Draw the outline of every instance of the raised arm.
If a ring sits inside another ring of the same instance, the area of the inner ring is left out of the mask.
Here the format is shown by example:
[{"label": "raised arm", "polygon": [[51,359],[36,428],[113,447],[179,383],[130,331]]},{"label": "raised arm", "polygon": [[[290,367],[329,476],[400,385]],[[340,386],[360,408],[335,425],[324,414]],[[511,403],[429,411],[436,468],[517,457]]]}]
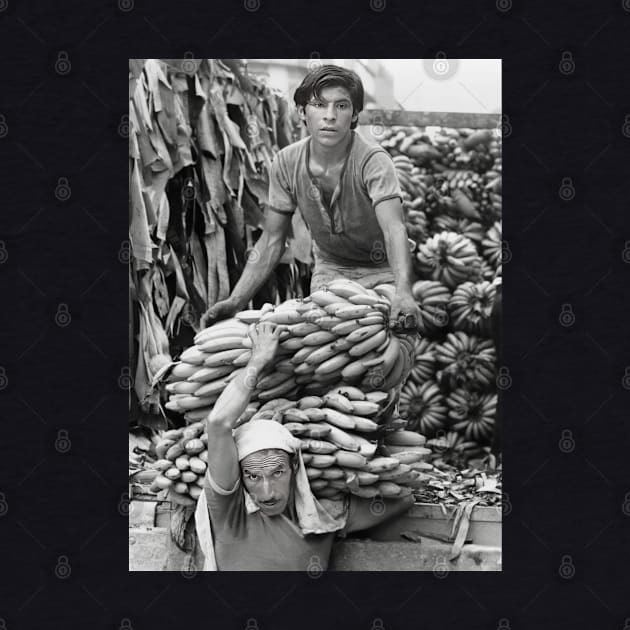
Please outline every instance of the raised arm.
[{"label": "raised arm", "polygon": [[201,319],[201,328],[208,326],[217,320],[232,316],[237,312],[246,308],[247,304],[270,275],[278,263],[285,249],[285,244],[291,223],[291,214],[277,212],[271,209],[267,213],[265,221],[265,228],[252,251],[249,253],[246,265],[239,280],[226,300],[217,303],[208,309]]},{"label": "raised arm", "polygon": [[230,381],[216,402],[206,421],[206,428],[208,440],[208,468],[213,480],[225,491],[233,488],[240,474],[236,447],[232,433],[237,421],[248,405],[253,391],[260,375],[273,361],[278,345],[280,329],[271,323],[260,323],[250,334],[253,342],[252,355],[246,367],[239,371],[238,375]]},{"label": "raised arm", "polygon": [[402,204],[398,198],[385,199],[376,205],[375,210],[378,222],[383,232],[388,260],[394,274],[396,291],[390,314],[390,325],[399,319],[399,315],[413,315],[416,323],[410,327],[415,327],[421,320],[421,313],[412,293],[411,287],[413,278],[413,273],[407,232],[404,220]]},{"label": "raised arm", "polygon": [[265,220],[265,229],[252,251],[248,256],[248,262],[238,282],[235,286],[230,296],[238,308],[244,308],[250,300],[269,277],[277,265],[284,252],[286,240],[291,224],[291,214],[278,212],[269,208]]}]

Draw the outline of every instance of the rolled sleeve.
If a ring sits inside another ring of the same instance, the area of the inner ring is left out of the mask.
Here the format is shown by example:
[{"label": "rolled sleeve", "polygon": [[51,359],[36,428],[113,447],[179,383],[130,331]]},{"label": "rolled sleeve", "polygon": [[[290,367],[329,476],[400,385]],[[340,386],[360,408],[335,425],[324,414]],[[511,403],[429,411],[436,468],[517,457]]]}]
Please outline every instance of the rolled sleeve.
[{"label": "rolled sleeve", "polygon": [[368,157],[363,167],[362,172],[363,181],[374,208],[379,203],[388,199],[399,198],[402,202],[402,192],[398,180],[393,162],[390,156],[384,151],[378,151]]},{"label": "rolled sleeve", "polygon": [[286,214],[293,214],[297,206],[288,175],[285,162],[283,158],[282,151],[275,156],[271,166],[269,192],[269,207],[274,211]]},{"label": "rolled sleeve", "polygon": [[222,489],[212,478],[208,470],[205,477],[204,490],[215,538],[221,538],[224,531],[239,532],[244,526],[246,515],[245,501],[240,477],[231,490]]}]

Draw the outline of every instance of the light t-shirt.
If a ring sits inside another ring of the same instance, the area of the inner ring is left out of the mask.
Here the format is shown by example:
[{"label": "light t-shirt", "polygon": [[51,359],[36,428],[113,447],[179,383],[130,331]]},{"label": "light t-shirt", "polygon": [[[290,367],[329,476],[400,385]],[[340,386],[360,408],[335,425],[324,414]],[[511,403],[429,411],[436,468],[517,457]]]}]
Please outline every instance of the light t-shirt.
[{"label": "light t-shirt", "polygon": [[334,539],[337,535],[344,536],[352,517],[354,503],[350,501],[347,523],[344,529],[334,533],[303,535],[298,525],[284,515],[268,516],[259,511],[248,513],[242,483],[240,477],[231,491],[222,490],[207,473],[205,479],[205,491],[214,542],[215,559],[219,571],[306,571],[311,567],[319,567],[326,571]]},{"label": "light t-shirt", "polygon": [[352,130],[350,149],[342,170],[339,183],[332,195],[328,206],[318,179],[312,175],[308,166],[310,154],[310,136],[279,150],[273,161],[270,174],[269,201],[270,209],[277,212],[291,214],[298,208],[313,237],[316,257],[326,261],[377,267],[388,267],[385,251],[384,236],[376,218],[375,207],[379,202],[394,198],[403,198],[392,158],[383,147],[366,140],[358,133]]}]

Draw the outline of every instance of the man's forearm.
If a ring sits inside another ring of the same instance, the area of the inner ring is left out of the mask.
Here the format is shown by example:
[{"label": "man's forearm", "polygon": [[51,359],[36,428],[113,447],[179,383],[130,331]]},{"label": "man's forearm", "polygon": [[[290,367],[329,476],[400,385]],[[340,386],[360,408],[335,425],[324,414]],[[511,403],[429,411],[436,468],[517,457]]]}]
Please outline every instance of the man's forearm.
[{"label": "man's forearm", "polygon": [[217,400],[208,417],[208,422],[221,424],[233,428],[249,404],[252,392],[265,367],[263,362],[253,359],[248,364],[235,378],[230,381]]},{"label": "man's forearm", "polygon": [[410,292],[413,273],[408,241],[408,237],[406,227],[402,224],[393,224],[384,233],[387,256],[395,278],[396,290]]},{"label": "man's forearm", "polygon": [[248,257],[248,261],[239,280],[232,291],[230,298],[236,302],[240,308],[245,307],[255,294],[268,278],[278,263],[284,251],[284,243],[280,241],[271,241],[263,235],[256,244],[252,252]]}]

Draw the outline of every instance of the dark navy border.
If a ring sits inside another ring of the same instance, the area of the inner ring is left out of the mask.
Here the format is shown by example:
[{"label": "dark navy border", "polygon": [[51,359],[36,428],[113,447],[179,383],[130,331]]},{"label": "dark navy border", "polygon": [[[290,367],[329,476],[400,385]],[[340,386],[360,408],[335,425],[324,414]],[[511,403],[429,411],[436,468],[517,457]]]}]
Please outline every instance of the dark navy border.
[{"label": "dark navy border", "polygon": [[[506,0],[473,2],[405,3],[389,0],[288,3],[272,0],[159,3],[146,0],[52,3],[0,0],[0,136],[2,211],[0,222],[1,335],[0,545],[3,573],[0,590],[0,628],[147,628],[196,626],[246,629],[249,618],[260,628],[505,628],[630,628],[627,581],[630,505],[627,459],[630,358],[626,316],[630,267],[629,221],[630,101],[628,97],[630,4],[625,0],[583,3]],[[138,55],[181,58],[188,50],[196,57],[308,57],[431,58],[443,52],[449,58],[503,58],[504,123],[504,235],[512,258],[504,266],[504,363],[513,382],[503,395],[506,506],[503,573],[458,574],[327,574],[315,580],[305,575],[230,575],[128,574],[127,567],[126,473],[127,395],[118,385],[127,361],[127,273],[123,243],[127,237],[127,139],[119,131],[127,106],[127,59]]]}]

